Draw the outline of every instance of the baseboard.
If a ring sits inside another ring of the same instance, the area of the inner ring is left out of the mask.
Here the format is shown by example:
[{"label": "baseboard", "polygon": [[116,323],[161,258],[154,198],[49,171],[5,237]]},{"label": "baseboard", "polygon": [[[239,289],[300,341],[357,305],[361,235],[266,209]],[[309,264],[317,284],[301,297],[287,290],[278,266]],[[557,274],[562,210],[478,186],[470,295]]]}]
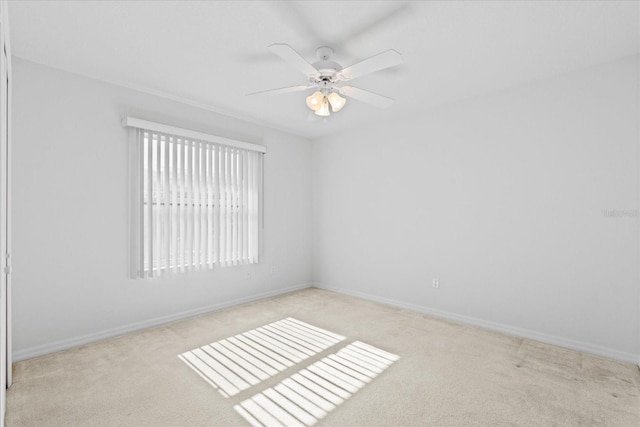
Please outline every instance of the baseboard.
[{"label": "baseboard", "polygon": [[168,315],[98,332],[53,342],[20,350],[13,353],[13,359],[15,362],[32,358],[59,351],[65,350],[94,342],[161,325],[189,318],[247,303],[274,297],[285,294],[312,287],[312,283],[306,283],[290,287],[261,293],[224,302]]},{"label": "baseboard", "polygon": [[515,336],[534,340],[612,359],[637,364],[639,355],[620,351],[597,345],[573,340],[548,334],[473,317],[436,309],[426,306],[418,305],[343,288],[329,286],[319,283],[314,283],[313,287],[360,298],[418,312],[479,327],[504,333]]}]

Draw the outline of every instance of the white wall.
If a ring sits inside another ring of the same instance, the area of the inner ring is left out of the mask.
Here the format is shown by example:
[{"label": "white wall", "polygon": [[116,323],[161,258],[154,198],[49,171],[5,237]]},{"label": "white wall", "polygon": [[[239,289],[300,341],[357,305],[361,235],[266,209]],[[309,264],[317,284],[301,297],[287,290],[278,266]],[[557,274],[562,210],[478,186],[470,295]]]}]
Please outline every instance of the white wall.
[{"label": "white wall", "polygon": [[[603,209],[637,210],[639,190],[639,60],[631,58],[427,111],[405,119],[314,141],[312,151],[314,200],[313,275],[319,285],[573,347],[638,363],[640,348],[639,226],[637,217],[604,217]],[[440,289],[432,288],[431,279],[440,278]]]},{"label": "white wall", "polygon": [[[313,142],[174,102],[19,60],[14,61],[14,347],[17,358],[29,357],[179,316],[305,285],[312,280],[323,286],[635,362],[640,351],[639,217],[605,217],[603,210],[637,210],[639,189],[638,56],[502,92],[422,112],[405,119]],[[119,119],[126,114],[266,145],[265,262],[257,266],[224,269],[151,280],[128,279],[127,192],[127,137]],[[440,289],[431,288],[431,278],[440,278]],[[254,275],[248,281],[243,275],[249,269]]]},{"label": "white wall", "polygon": [[[16,59],[14,63],[14,132],[13,277],[14,349],[17,358],[24,358],[170,319],[181,313],[216,307],[257,296],[281,292],[292,287],[308,286],[311,280],[311,178],[310,174],[311,144],[305,139],[266,129],[200,109]],[[264,262],[258,265],[197,272],[150,280],[133,280],[128,277],[128,146],[127,132],[119,123],[125,114],[265,145],[269,148],[265,160],[265,223]],[[245,279],[245,271],[252,271],[252,279]]]}]

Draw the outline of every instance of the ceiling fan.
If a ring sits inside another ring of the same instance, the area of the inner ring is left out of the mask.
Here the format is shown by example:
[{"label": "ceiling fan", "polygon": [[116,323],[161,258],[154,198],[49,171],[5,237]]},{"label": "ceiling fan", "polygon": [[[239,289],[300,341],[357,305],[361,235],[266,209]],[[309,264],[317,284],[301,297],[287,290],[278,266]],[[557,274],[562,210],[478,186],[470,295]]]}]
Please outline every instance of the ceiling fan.
[{"label": "ceiling fan", "polygon": [[268,49],[289,64],[303,73],[307,78],[309,84],[290,86],[251,93],[247,95],[272,95],[303,91],[316,88],[315,92],[306,98],[306,104],[317,116],[326,117],[330,115],[330,106],[333,113],[338,112],[344,107],[346,100],[342,95],[382,108],[386,108],[393,104],[393,99],[372,92],[348,85],[343,85],[343,83],[364,75],[401,64],[402,60],[401,54],[392,49],[383,52],[345,68],[331,59],[333,51],[330,47],[322,46],[315,51],[318,61],[311,64],[288,44],[271,44]]}]

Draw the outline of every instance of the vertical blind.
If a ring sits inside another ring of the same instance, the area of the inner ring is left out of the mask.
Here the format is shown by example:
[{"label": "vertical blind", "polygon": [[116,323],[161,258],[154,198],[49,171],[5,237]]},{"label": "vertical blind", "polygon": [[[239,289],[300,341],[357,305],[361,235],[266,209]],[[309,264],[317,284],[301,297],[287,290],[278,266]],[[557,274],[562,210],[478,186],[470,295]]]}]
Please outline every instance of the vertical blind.
[{"label": "vertical blind", "polygon": [[134,190],[136,224],[134,250],[135,271],[138,277],[152,277],[167,273],[259,262],[261,239],[263,156],[262,152],[134,127],[133,133],[136,168]]}]

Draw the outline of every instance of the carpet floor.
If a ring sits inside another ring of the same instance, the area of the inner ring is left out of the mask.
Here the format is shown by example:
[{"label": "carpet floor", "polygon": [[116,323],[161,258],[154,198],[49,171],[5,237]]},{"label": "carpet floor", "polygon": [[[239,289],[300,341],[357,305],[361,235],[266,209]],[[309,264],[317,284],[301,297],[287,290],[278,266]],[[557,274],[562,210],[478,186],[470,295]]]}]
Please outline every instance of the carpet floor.
[{"label": "carpet floor", "polygon": [[440,319],[409,311],[317,289],[308,289],[272,299],[256,302],[17,363],[14,367],[14,383],[7,395],[6,426],[197,426],[304,425],[357,427],[362,426],[640,426],[640,372],[637,366]]}]

